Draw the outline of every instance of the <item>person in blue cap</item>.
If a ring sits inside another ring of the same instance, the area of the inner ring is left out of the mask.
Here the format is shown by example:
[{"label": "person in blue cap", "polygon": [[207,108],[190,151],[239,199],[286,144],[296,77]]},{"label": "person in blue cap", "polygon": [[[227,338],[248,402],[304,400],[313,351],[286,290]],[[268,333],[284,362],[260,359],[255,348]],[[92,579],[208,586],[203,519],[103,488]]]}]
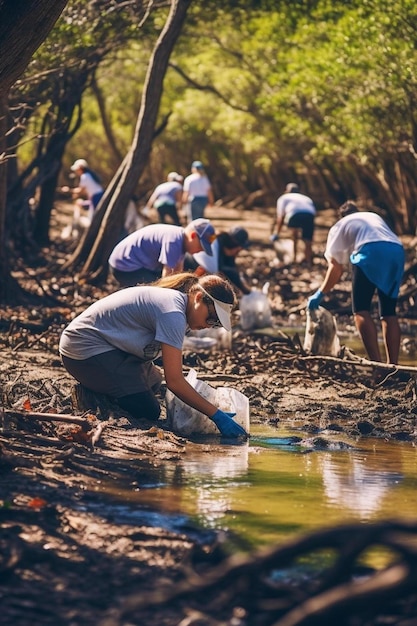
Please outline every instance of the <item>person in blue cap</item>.
[{"label": "person in blue cap", "polygon": [[339,281],[346,265],[350,263],[352,270],[352,308],[356,326],[369,358],[374,361],[382,361],[378,342],[376,325],[371,315],[371,302],[376,291],[379,302],[379,312],[387,363],[398,364],[401,332],[396,312],[397,299],[404,270],[404,251],[401,241],[378,214],[368,211],[360,211],[354,202],[348,201],[339,208],[340,220],[329,230],[325,253],[325,257],[328,263],[328,270],[320,288],[308,300],[307,309],[313,310],[319,307],[324,297]]},{"label": "person in blue cap", "polygon": [[193,220],[204,217],[206,207],[214,204],[214,197],[211,184],[205,172],[204,167],[201,161],[194,161],[191,166],[191,174],[185,178],[183,187],[182,204],[184,210],[187,223]]},{"label": "person in blue cap", "polygon": [[108,260],[110,272],[123,288],[142,283],[148,283],[153,282],[163,276],[183,271],[185,253],[193,254],[204,250],[208,255],[212,255],[212,243],[216,237],[215,228],[208,219],[198,219],[192,221],[185,227],[167,224],[153,224],[143,227],[124,238],[115,246]]}]

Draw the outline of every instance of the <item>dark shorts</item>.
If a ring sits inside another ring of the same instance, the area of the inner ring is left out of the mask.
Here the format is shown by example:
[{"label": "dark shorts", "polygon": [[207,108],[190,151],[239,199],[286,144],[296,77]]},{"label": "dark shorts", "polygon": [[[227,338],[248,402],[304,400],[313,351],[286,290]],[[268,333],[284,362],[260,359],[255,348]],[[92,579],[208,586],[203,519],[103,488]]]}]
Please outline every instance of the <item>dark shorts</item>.
[{"label": "dark shorts", "polygon": [[115,278],[120,285],[124,287],[134,286],[138,284],[148,284],[153,282],[157,280],[161,277],[162,271],[156,272],[143,268],[129,272],[119,270],[109,266],[110,272]]},{"label": "dark shorts", "polygon": [[62,355],[62,361],[65,368],[78,382],[95,392],[104,394],[116,399],[137,393],[150,391],[160,385],[162,378],[161,374],[151,361],[145,362],[132,355],[116,349],[84,360],[75,360]]},{"label": "dark shorts", "polygon": [[397,298],[391,298],[379,289],[366,276],[358,265],[352,265],[352,309],[353,313],[358,313],[362,311],[370,311],[373,296],[376,290],[378,296],[380,317],[396,316],[396,312]]},{"label": "dark shorts", "polygon": [[192,198],[190,202],[190,211],[191,215],[189,217],[189,221],[196,220],[194,219],[204,218],[205,209],[208,203],[208,197],[204,196],[197,196]]},{"label": "dark shorts", "polygon": [[291,217],[286,224],[289,228],[294,228],[302,230],[302,237],[304,240],[311,241],[313,237],[314,229],[314,214],[307,212],[298,212]]},{"label": "dark shorts", "polygon": [[194,272],[199,266],[198,262],[195,260],[194,256],[188,253],[186,253],[184,257],[184,271],[187,271]]},{"label": "dark shorts", "polygon": [[177,212],[176,205],[168,204],[163,204],[159,206],[158,205],[157,210],[160,221],[165,224],[165,217],[169,217],[173,224],[180,226],[181,224],[179,217]]}]

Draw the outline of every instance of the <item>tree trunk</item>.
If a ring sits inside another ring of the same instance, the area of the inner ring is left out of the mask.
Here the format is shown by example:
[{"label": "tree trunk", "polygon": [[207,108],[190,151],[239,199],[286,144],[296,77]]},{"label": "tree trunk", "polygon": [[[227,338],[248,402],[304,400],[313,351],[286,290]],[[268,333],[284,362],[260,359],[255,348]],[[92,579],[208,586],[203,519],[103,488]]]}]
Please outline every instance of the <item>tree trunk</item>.
[{"label": "tree trunk", "polygon": [[[6,253],[5,246],[6,197],[7,179],[7,159],[0,159],[0,275],[2,278],[0,281],[0,302],[4,301],[9,290],[8,281],[10,277],[10,271],[7,259],[8,257]],[[7,110],[7,95],[0,95],[0,154],[4,154],[6,147]]]},{"label": "tree trunk", "polygon": [[97,210],[91,225],[74,254],[67,265],[74,269],[84,262],[81,272],[83,278],[89,280],[100,278],[104,279],[107,275],[107,261],[110,253],[120,236],[126,208],[133,194],[136,185],[146,166],[153,140],[159,106],[163,89],[163,82],[173,48],[181,32],[188,8],[192,0],[172,0],[171,9],[164,27],[158,39],[149,63],[143,91],[142,99],[133,141],[129,151],[108,187]]},{"label": "tree trunk", "polygon": [[[0,0],[0,155],[6,154],[6,138],[7,100],[9,89],[25,69],[34,53],[50,31],[67,3],[67,0]],[[0,283],[0,302],[7,301],[13,286],[6,250],[5,224],[6,214],[7,161],[0,157],[0,275],[2,279]]]},{"label": "tree trunk", "polygon": [[0,0],[0,89],[3,94],[7,93],[12,85],[26,68],[33,54],[44,40],[67,4],[67,0]]},{"label": "tree trunk", "polygon": [[96,99],[105,135],[107,139],[110,148],[117,163],[119,163],[123,160],[123,156],[117,145],[117,143],[111,124],[109,117],[106,110],[105,99],[94,75],[93,76],[91,82],[91,88]]}]

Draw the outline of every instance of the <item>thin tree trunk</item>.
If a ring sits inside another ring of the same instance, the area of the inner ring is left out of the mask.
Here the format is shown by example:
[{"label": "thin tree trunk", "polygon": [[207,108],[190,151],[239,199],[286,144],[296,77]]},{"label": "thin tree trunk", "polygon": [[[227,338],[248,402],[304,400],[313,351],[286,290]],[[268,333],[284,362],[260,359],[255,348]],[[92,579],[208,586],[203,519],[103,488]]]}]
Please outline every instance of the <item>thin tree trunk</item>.
[{"label": "thin tree trunk", "polygon": [[118,147],[117,144],[106,109],[104,97],[98,84],[95,76],[93,76],[91,83],[91,88],[95,96],[99,110],[104,131],[111,150],[114,156],[118,163],[119,163],[123,160],[123,156]]},{"label": "thin tree trunk", "polygon": [[3,94],[7,93],[12,85],[26,68],[32,56],[51,30],[67,3],[67,0],[0,0],[0,89]]},{"label": "thin tree trunk", "polygon": [[[7,160],[0,158],[0,274],[2,278],[0,281],[0,302],[4,301],[8,289],[6,283],[8,276],[10,275],[5,247],[6,198],[7,180]],[[7,94],[0,94],[0,155],[5,154],[6,148],[7,110]]]},{"label": "thin tree trunk", "polygon": [[165,26],[158,39],[149,63],[143,91],[142,100],[133,141],[129,151],[105,192],[91,225],[67,266],[76,267],[86,259],[80,274],[86,279],[104,279],[107,274],[107,262],[109,254],[119,238],[126,208],[133,194],[136,185],[146,166],[152,144],[163,87],[163,82],[173,48],[181,32],[191,0],[172,0],[171,7]]}]

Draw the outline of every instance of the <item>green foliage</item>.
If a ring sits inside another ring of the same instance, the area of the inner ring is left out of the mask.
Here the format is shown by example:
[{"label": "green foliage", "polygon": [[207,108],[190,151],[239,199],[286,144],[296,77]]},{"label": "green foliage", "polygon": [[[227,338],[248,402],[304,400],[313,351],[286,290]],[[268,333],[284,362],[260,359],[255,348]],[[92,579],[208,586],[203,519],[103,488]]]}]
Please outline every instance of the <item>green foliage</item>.
[{"label": "green foliage", "polygon": [[[113,64],[119,81],[117,52],[138,38],[138,22],[142,16],[143,8],[141,3],[117,7],[114,3],[106,1],[86,2],[82,0],[71,0],[53,30],[34,56],[21,80],[16,83],[11,93],[10,102],[12,113],[19,117],[20,124],[26,123],[26,136],[18,155],[22,166],[26,166],[39,149],[39,143],[34,141],[35,137],[42,142],[47,133],[57,132],[57,125],[64,125],[68,120],[58,118],[62,113],[63,104],[72,98],[81,105],[81,97],[101,64]],[[86,139],[85,146],[105,154],[107,145],[103,138],[101,122],[96,103],[87,90],[87,97],[83,99],[83,133],[87,130],[90,137]],[[125,146],[129,145],[132,132],[126,139]],[[155,29],[153,23],[145,28],[149,30]],[[111,96],[113,87],[110,83],[108,92]],[[27,145],[26,140],[31,137],[32,141]],[[74,116],[73,125],[78,120]],[[71,116],[75,109],[72,105]],[[140,96],[136,97],[136,105]],[[75,152],[79,154],[77,145]]]},{"label": "green foliage", "polygon": [[[377,180],[395,169],[399,153],[411,155],[417,150],[417,6],[414,0],[313,0],[284,1],[240,0],[220,2],[192,3],[185,27],[176,47],[164,83],[164,93],[159,112],[160,121],[168,119],[167,128],[155,139],[150,168],[153,176],[160,178],[171,168],[187,173],[192,158],[202,158],[221,177],[233,177],[235,172],[255,189],[276,166],[300,172],[311,166],[324,169],[327,163],[367,165]],[[105,11],[114,4],[104,1],[98,4],[72,0],[65,14],[31,65],[29,76],[63,67],[75,67],[92,62],[103,53],[96,75],[98,83],[105,96],[107,113],[120,150],[127,151],[140,105],[142,87],[153,44],[165,19],[167,6],[154,9],[137,36],[137,14]],[[115,162],[109,154],[92,91],[86,91],[83,102],[84,119],[82,128],[69,147],[68,158],[98,152],[112,173]],[[20,85],[22,99],[30,100],[29,82]],[[92,15],[93,6],[100,9]]]}]

